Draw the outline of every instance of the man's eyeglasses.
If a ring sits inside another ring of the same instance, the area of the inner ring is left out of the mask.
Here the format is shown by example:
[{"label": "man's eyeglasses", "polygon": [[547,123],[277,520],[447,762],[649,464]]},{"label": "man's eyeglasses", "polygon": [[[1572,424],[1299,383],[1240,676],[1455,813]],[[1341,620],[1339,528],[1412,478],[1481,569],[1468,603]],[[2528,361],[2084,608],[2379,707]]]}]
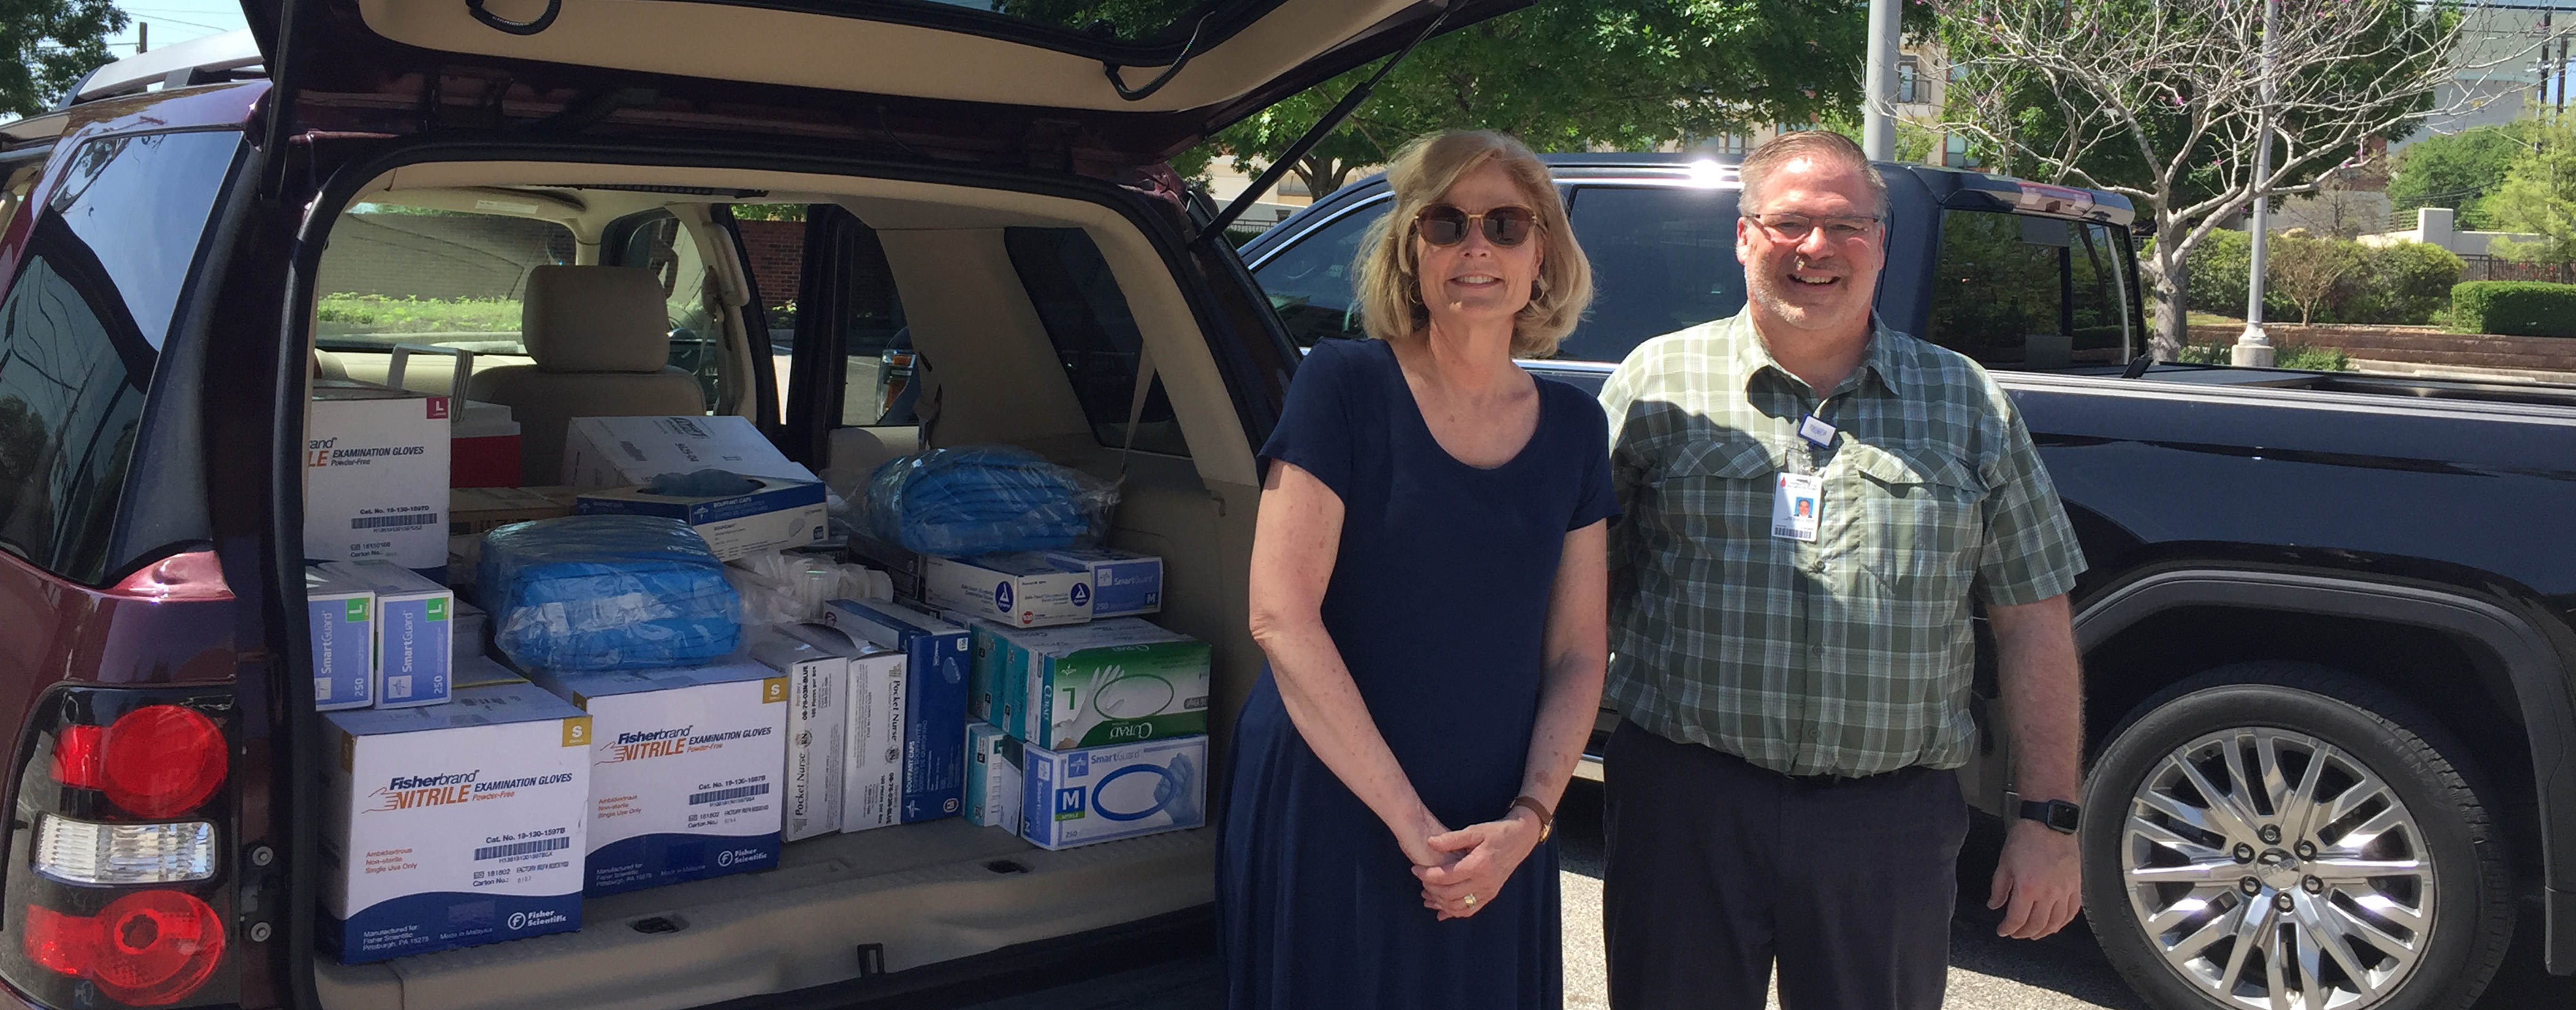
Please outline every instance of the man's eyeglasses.
[{"label": "man's eyeglasses", "polygon": [[1800,242],[1821,227],[1827,240],[1837,244],[1862,238],[1882,222],[1879,218],[1868,216],[1833,216],[1819,217],[1790,213],[1747,213],[1740,215],[1754,222],[1780,241]]},{"label": "man's eyeglasses", "polygon": [[1514,247],[1527,240],[1537,223],[1536,213],[1530,208],[1516,205],[1497,207],[1481,213],[1469,213],[1453,205],[1432,203],[1419,211],[1414,221],[1416,233],[1432,246],[1445,247],[1462,243],[1470,230],[1480,222],[1487,239],[1498,247]]}]

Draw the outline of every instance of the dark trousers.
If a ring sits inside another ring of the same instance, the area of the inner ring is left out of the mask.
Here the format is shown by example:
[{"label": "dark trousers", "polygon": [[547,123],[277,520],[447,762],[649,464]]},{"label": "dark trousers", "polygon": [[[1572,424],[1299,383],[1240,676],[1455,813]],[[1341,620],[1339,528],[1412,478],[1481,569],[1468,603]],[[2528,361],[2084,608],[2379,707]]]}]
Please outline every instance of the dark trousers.
[{"label": "dark trousers", "polygon": [[1955,773],[1918,768],[1827,784],[1781,776],[1711,748],[1668,740],[1623,719],[1604,753],[1606,861],[1604,908],[1610,1004],[1615,1010],[1698,1008],[1761,1010],[1776,964],[1782,1010],[1935,1010],[1942,1002],[1956,889],[1955,863],[1967,830],[1967,811]]}]

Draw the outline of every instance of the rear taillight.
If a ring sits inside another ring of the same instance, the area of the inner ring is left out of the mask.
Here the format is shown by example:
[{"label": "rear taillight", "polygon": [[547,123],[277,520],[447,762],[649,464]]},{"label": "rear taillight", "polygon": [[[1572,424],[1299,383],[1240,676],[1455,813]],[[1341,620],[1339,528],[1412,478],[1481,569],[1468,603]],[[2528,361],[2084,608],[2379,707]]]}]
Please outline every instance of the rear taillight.
[{"label": "rear taillight", "polygon": [[200,990],[219,966],[226,943],[224,925],[215,910],[202,899],[183,891],[160,889],[131,892],[115,900],[94,916],[67,915],[39,906],[28,906],[24,923],[24,946],[29,959],[48,970],[93,983],[108,998],[134,1006],[165,1006]]},{"label": "rear taillight", "polygon": [[74,686],[57,689],[36,707],[36,737],[18,758],[16,803],[0,932],[17,932],[17,943],[0,943],[0,977],[32,1003],[49,1007],[178,1006],[233,1002],[237,992],[225,962],[232,905],[223,837],[228,828],[233,696],[222,688],[116,688]]}]

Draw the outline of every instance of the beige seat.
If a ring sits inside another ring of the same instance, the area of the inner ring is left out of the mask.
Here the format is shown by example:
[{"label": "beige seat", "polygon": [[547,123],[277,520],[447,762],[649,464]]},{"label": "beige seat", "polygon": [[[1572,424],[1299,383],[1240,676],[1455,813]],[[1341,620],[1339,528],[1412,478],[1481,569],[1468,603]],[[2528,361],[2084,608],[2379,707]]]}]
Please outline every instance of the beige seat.
[{"label": "beige seat", "polygon": [[471,378],[469,399],[508,405],[521,428],[523,486],[558,484],[567,421],[578,417],[697,415],[706,412],[702,390],[692,373],[667,365],[669,339],[664,294],[654,273],[643,268],[552,265],[533,268],[523,302],[522,339],[534,366],[506,366],[477,371]]}]

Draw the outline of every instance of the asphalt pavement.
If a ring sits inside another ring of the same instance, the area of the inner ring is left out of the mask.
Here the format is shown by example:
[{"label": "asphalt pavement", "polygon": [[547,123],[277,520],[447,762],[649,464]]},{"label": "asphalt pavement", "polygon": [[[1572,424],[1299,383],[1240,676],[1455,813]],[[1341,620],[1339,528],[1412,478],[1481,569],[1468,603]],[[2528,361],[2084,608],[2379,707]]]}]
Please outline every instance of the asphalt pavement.
[{"label": "asphalt pavement", "polygon": [[[2109,965],[2080,920],[2064,934],[2037,942],[1996,938],[1990,912],[1965,903],[1951,933],[1951,966],[1946,1007],[1950,1010],[2150,1010]],[[1599,784],[1577,780],[1562,805],[1556,832],[1561,848],[1565,935],[1565,1005],[1569,1008],[1607,1007],[1600,911],[1602,853]],[[1221,1006],[1221,969],[1212,955],[1198,955],[1146,969],[979,1005],[972,1010],[1202,1010]],[[2576,1007],[2576,979],[2549,977],[2540,967],[2538,928],[2518,930],[2513,952],[2474,1010],[2565,1010]],[[1990,851],[1981,857],[1975,849],[1994,843],[1981,829],[1962,865],[1992,864]],[[2536,922],[2537,903],[2527,906],[2524,922]]]}]

